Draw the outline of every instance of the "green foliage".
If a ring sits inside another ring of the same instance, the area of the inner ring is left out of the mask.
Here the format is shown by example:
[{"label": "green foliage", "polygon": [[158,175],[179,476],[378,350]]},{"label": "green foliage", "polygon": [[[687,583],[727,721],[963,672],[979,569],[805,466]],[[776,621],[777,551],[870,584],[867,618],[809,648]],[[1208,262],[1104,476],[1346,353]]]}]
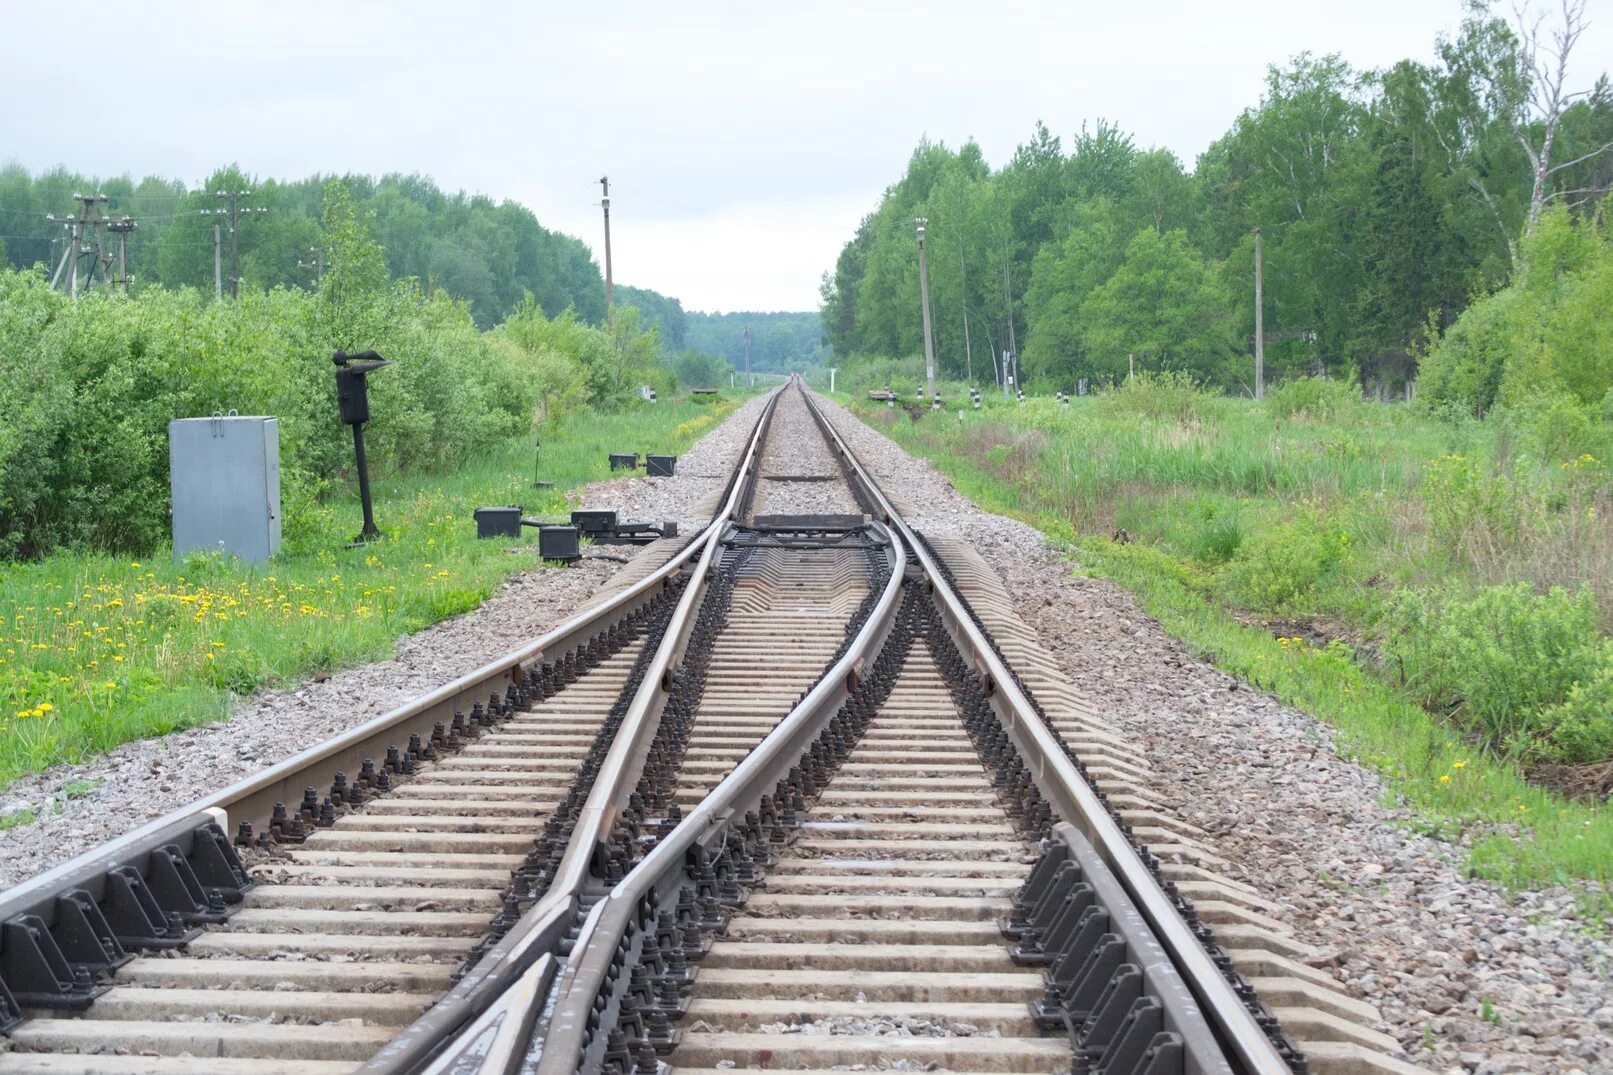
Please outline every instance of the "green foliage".
[{"label": "green foliage", "polygon": [[1313,377],[1300,377],[1287,380],[1268,390],[1264,403],[1267,410],[1277,418],[1302,418],[1325,422],[1343,422],[1360,412],[1363,406],[1359,386],[1351,379],[1328,379]]},{"label": "green foliage", "polygon": [[[1396,588],[1457,592],[1473,573],[1428,547],[1415,497],[1423,461],[1458,442],[1467,453],[1491,453],[1503,438],[1494,423],[1429,423],[1408,409],[1363,404],[1344,428],[1318,421],[1274,423],[1265,408],[1237,400],[1211,400],[1194,422],[1105,411],[1102,400],[1078,400],[1067,409],[1044,399],[992,407],[986,415],[910,420],[865,403],[864,413],[898,441],[932,459],[964,493],[989,508],[1026,520],[1069,546],[1081,569],[1124,585],[1166,630],[1233,675],[1332,724],[1341,749],[1381,773],[1426,828],[1438,834],[1462,834],[1473,872],[1514,885],[1613,877],[1613,814],[1597,805],[1569,801],[1526,781],[1518,765],[1473,722],[1458,727],[1423,708],[1400,684],[1396,661],[1370,659]],[[1350,533],[1349,553],[1295,605],[1309,608],[1305,636],[1338,631],[1362,635],[1368,644],[1296,642],[1288,623],[1265,625],[1225,606],[1222,574],[1207,570],[1229,555],[1235,560],[1266,529],[1302,522],[1310,532],[1286,537],[1299,545],[1342,531]],[[1538,710],[1529,758],[1607,758],[1607,665],[1598,665],[1558,703]],[[1575,572],[1613,590],[1613,549],[1586,530],[1575,535]],[[1349,457],[1322,450],[1322,445],[1347,437],[1369,448]],[[1558,467],[1530,474],[1544,489],[1559,480]],[[1132,535],[1130,544],[1108,540],[1117,522]],[[1594,639],[1597,629],[1576,609],[1578,628]]]},{"label": "green foliage", "polygon": [[1315,591],[1340,570],[1350,554],[1349,534],[1304,513],[1295,519],[1262,527],[1238,545],[1237,550],[1218,577],[1218,587],[1238,605],[1267,614],[1310,613],[1316,609]]},{"label": "green foliage", "polygon": [[[1381,71],[1358,71],[1337,55],[1301,54],[1268,70],[1261,97],[1187,171],[1168,151],[1141,148],[1132,135],[1107,122],[1066,136],[1038,124],[1005,164],[992,169],[973,141],[956,148],[923,141],[842,250],[821,288],[824,333],[836,354],[914,354],[921,346],[914,217],[925,217],[937,358],[945,378],[986,380],[990,356],[1018,348],[1034,381],[1071,386],[1079,379],[1119,380],[1132,353],[1141,369],[1188,369],[1218,389],[1252,395],[1254,231],[1262,237],[1264,362],[1274,379],[1325,372],[1388,398],[1419,382],[1439,399],[1454,392],[1480,412],[1493,405],[1505,366],[1555,378],[1588,403],[1607,391],[1612,276],[1590,269],[1584,246],[1562,241],[1565,224],[1543,217],[1520,261],[1517,245],[1531,214],[1533,171],[1516,133],[1534,123],[1527,107],[1527,63],[1517,36],[1482,3],[1472,3],[1456,34],[1438,40],[1436,63],[1403,61]],[[1606,147],[1613,143],[1613,97],[1598,90],[1564,112],[1543,197],[1586,230],[1609,180]],[[1473,297],[1493,293],[1513,275],[1533,279],[1537,261],[1547,277],[1576,275],[1551,317],[1519,320],[1510,304],[1456,328],[1451,323]],[[1418,360],[1434,338],[1449,339],[1430,380],[1418,381]],[[1495,339],[1495,322],[1532,327],[1535,334]]]},{"label": "green foliage", "polygon": [[1131,414],[1156,420],[1169,419],[1179,422],[1193,421],[1203,416],[1212,400],[1192,374],[1181,371],[1169,371],[1162,373],[1141,372],[1123,381],[1115,387],[1098,395],[1097,404],[1103,412],[1120,415]]},{"label": "green foliage", "polygon": [[1526,523],[1520,486],[1510,475],[1492,471],[1477,457],[1452,453],[1428,462],[1420,491],[1427,510],[1430,536],[1450,555],[1472,561],[1515,546]]},{"label": "green foliage", "polygon": [[1542,392],[1572,394],[1580,403],[1596,407],[1613,387],[1613,330],[1605,313],[1613,299],[1613,239],[1598,216],[1576,221],[1567,208],[1548,209],[1521,247],[1521,271],[1508,286],[1473,303],[1435,343],[1424,360],[1422,395],[1432,403],[1455,402],[1482,414],[1498,402],[1521,403]]},{"label": "green foliage", "polygon": [[1541,595],[1522,585],[1481,588],[1469,596],[1421,589],[1402,593],[1393,607],[1384,652],[1420,701],[1480,730],[1486,740],[1507,751],[1531,758],[1550,757],[1567,761],[1597,761],[1608,755],[1577,752],[1613,745],[1613,715],[1593,708],[1608,692],[1613,669],[1613,643],[1599,633],[1596,600],[1589,590],[1569,591],[1557,587]]},{"label": "green foliage", "polygon": [[282,288],[220,304],[193,290],[146,289],[132,296],[98,291],[72,302],[33,272],[0,271],[0,393],[8,402],[0,416],[0,557],[35,556],[60,546],[145,551],[165,540],[168,530],[167,424],[171,419],[228,410],[279,417],[286,535],[294,541],[317,510],[317,494],[349,477],[351,442],[337,419],[330,355],[334,350],[374,348],[397,363],[373,378],[368,447],[375,474],[454,466],[550,414],[585,406],[626,408],[639,384],[667,379],[657,368],[654,333],[639,333],[632,317],[620,319],[614,338],[567,313],[550,322],[530,303],[499,333],[479,333],[465,304],[403,284],[387,284],[359,219],[337,194],[332,201],[333,255],[322,295]]}]

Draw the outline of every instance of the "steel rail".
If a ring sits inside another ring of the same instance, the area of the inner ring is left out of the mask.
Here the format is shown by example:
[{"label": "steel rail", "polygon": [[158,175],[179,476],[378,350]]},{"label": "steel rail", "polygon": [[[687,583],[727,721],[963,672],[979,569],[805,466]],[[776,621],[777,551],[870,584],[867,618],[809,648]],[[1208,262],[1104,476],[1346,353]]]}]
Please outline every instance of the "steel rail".
[{"label": "steel rail", "polygon": [[703,532],[679,554],[680,568],[699,554],[683,592],[576,821],[554,879],[544,896],[434,1005],[357,1070],[365,1075],[399,1075],[424,1069],[460,1071],[482,1047],[484,1024],[479,1018],[489,1011],[520,1011],[513,1004],[497,1005],[500,996],[513,987],[540,996],[532,974],[542,956],[557,954],[586,896],[598,896],[608,887],[592,875],[598,849],[608,839],[617,816],[638,779],[665,702],[674,684],[669,672],[684,646],[721,547],[721,535],[752,497],[761,466],[761,451],[782,387],[770,395],[731,479],[722,505]]},{"label": "steel rail", "polygon": [[965,601],[954,589],[929,550],[890,503],[856,455],[802,387],[809,408],[829,436],[833,449],[869,488],[887,525],[912,549],[956,645],[981,673],[982,685],[1040,789],[1058,815],[1086,836],[1129,896],[1190,988],[1232,1057],[1251,1075],[1291,1075],[1290,1067],[1160,887],[1123,830],[1047,728],[984,632],[976,625]]},{"label": "steel rail", "polygon": [[[624,877],[594,909],[572,949],[568,965],[556,983],[554,1010],[549,1016],[536,1067],[537,1075],[567,1075],[577,1070],[584,1051],[590,1013],[604,986],[623,933],[646,900],[662,906],[676,900],[691,851],[723,847],[729,827],[753,808],[795,767],[806,749],[851,696],[863,667],[878,653],[894,624],[906,555],[904,544],[882,526],[874,524],[880,535],[891,539],[886,547],[891,571],[870,617],[846,651],[769,735]],[[483,1074],[514,1071],[514,1067],[483,1067]]]},{"label": "steel rail", "polygon": [[714,521],[660,568],[602,602],[572,616],[532,642],[419,697],[187,805],[163,815],[8,890],[0,898],[0,922],[82,884],[138,850],[211,819],[228,833],[243,820],[260,829],[266,825],[276,803],[296,804],[306,786],[330,786],[337,772],[357,773],[364,759],[384,757],[387,744],[406,743],[412,733],[429,737],[436,722],[447,720],[470,702],[484,701],[491,690],[514,682],[528,665],[541,663],[546,654],[562,654],[582,645],[646,602],[718,534],[722,527]]}]

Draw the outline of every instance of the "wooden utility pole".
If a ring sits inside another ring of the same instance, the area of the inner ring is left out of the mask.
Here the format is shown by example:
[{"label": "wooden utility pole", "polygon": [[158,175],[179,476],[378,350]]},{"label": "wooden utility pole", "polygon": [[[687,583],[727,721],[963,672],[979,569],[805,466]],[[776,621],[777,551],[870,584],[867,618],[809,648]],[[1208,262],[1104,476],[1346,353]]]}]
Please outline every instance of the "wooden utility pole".
[{"label": "wooden utility pole", "polygon": [[1262,400],[1264,393],[1264,349],[1263,326],[1263,290],[1261,228],[1255,227],[1254,232],[1255,308],[1255,399]]},{"label": "wooden utility pole", "polygon": [[[238,298],[240,281],[238,231],[240,217],[267,214],[268,208],[244,208],[239,205],[240,200],[251,196],[251,191],[214,192],[216,197],[227,201],[227,208],[201,211],[203,215],[222,216],[227,218],[231,245],[231,285],[232,297]],[[216,252],[215,263],[220,260]],[[217,251],[217,238],[215,238],[215,250]],[[215,273],[216,281],[218,274],[216,267]],[[216,283],[216,292],[220,290]]]},{"label": "wooden utility pole", "polygon": [[600,181],[603,192],[601,205],[603,210],[604,228],[606,320],[608,328],[613,327],[613,279],[610,228],[610,205],[608,176],[603,176]]},{"label": "wooden utility pole", "polygon": [[221,300],[222,296],[221,247],[221,226],[215,222],[214,229],[214,267],[215,289],[215,301]]},{"label": "wooden utility pole", "polygon": [[928,392],[934,407],[940,403],[936,388],[935,363],[927,273],[926,248],[925,239],[927,222],[925,218],[916,218],[922,318],[926,365],[926,377]]}]

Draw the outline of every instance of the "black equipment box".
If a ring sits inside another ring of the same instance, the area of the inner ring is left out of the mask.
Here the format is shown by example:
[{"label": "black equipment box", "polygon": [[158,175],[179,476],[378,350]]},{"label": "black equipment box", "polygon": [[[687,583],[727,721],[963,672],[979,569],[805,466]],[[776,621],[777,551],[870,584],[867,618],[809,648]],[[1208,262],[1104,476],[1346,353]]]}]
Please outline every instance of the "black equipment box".
[{"label": "black equipment box", "polygon": [[614,510],[574,510],[571,514],[571,524],[584,534],[590,534],[616,531],[618,524],[618,513]]},{"label": "black equipment box", "polygon": [[668,477],[673,476],[677,457],[672,455],[646,454],[646,470],[647,476],[657,476]]},{"label": "black equipment box", "polygon": [[503,537],[519,537],[521,533],[521,507],[517,506],[478,507],[473,513],[477,527],[477,538],[484,539]]},{"label": "black equipment box", "polygon": [[570,525],[539,525],[539,555],[543,560],[573,561],[581,558],[578,527]]},{"label": "black equipment box", "polygon": [[609,453],[610,470],[636,470],[638,465],[638,453],[627,454],[623,453]]}]

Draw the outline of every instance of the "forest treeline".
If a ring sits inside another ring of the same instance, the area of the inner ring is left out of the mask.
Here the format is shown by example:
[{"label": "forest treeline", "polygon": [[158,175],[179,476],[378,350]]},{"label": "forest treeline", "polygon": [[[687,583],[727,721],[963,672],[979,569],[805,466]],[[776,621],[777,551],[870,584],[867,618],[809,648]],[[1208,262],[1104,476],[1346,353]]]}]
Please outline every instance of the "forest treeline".
[{"label": "forest treeline", "polygon": [[605,411],[639,406],[642,384],[670,394],[677,366],[664,355],[658,332],[633,307],[619,307],[609,328],[590,325],[571,304],[551,315],[535,297],[524,297],[493,329],[481,330],[467,301],[411,278],[395,280],[363,206],[339,180],[324,191],[318,233],[328,256],[318,287],[244,288],[239,299],[214,300],[211,289],[149,285],[130,291],[104,287],[72,299],[35,270],[0,268],[0,560],[40,556],[58,548],[144,550],[161,543],[167,531],[167,424],[172,418],[230,411],[278,416],[286,525],[308,515],[298,509],[350,475],[351,447],[336,416],[332,351],[375,349],[397,362],[373,381],[374,422],[367,440],[372,467],[380,474],[447,468],[474,460],[503,438],[532,432],[550,419],[586,408]]},{"label": "forest treeline", "polygon": [[[1263,96],[1188,168],[1167,149],[1144,148],[1118,124],[1100,121],[1064,140],[1041,125],[1005,166],[993,170],[972,141],[956,149],[925,141],[846,246],[822,286],[824,332],[837,355],[906,357],[922,351],[915,218],[927,218],[928,265],[938,360],[944,376],[991,382],[994,355],[1015,350],[1027,378],[1067,390],[1081,377],[1100,383],[1122,379],[1129,370],[1180,370],[1227,390],[1248,392],[1253,382],[1255,230],[1262,231],[1266,368],[1271,378],[1300,373],[1357,376],[1366,387],[1397,394],[1416,376],[1418,361],[1475,298],[1516,282],[1526,244],[1553,209],[1570,214],[1592,232],[1613,175],[1613,97],[1605,75],[1577,99],[1554,76],[1548,25],[1515,28],[1474,2],[1456,34],[1437,41],[1434,62],[1403,61],[1386,70],[1358,71],[1337,56],[1303,55],[1269,72]],[[1569,17],[1583,20],[1583,6],[1569,4]]]},{"label": "forest treeline", "polygon": [[[263,292],[280,286],[314,291],[328,247],[320,225],[329,175],[287,182],[250,177],[234,166],[216,171],[196,190],[163,177],[97,179],[59,168],[32,175],[17,163],[0,168],[0,253],[18,270],[42,264],[52,271],[62,255],[63,225],[46,219],[74,216],[76,193],[106,193],[103,216],[132,218],[140,226],[128,245],[128,270],[136,286],[213,288],[213,227],[225,220],[213,212],[227,207],[222,192],[251,190],[239,206],[268,212],[243,214],[238,227],[242,289]],[[584,242],[543,227],[529,209],[515,202],[444,191],[426,176],[393,174],[377,178],[361,175],[340,177],[382,248],[391,278],[417,280],[427,291],[439,289],[466,302],[477,326],[490,329],[521,307],[528,295],[550,319],[571,308],[579,319],[597,326],[605,321],[605,289],[601,270]],[[743,326],[751,325],[753,368],[783,371],[816,366],[824,351],[818,313],[711,314],[685,310],[680,300],[653,290],[617,284],[613,301],[638,309],[646,325],[658,326],[661,346],[669,361],[700,383],[727,382],[726,361],[743,367]],[[228,290],[231,265],[226,223],[221,270]]]}]

